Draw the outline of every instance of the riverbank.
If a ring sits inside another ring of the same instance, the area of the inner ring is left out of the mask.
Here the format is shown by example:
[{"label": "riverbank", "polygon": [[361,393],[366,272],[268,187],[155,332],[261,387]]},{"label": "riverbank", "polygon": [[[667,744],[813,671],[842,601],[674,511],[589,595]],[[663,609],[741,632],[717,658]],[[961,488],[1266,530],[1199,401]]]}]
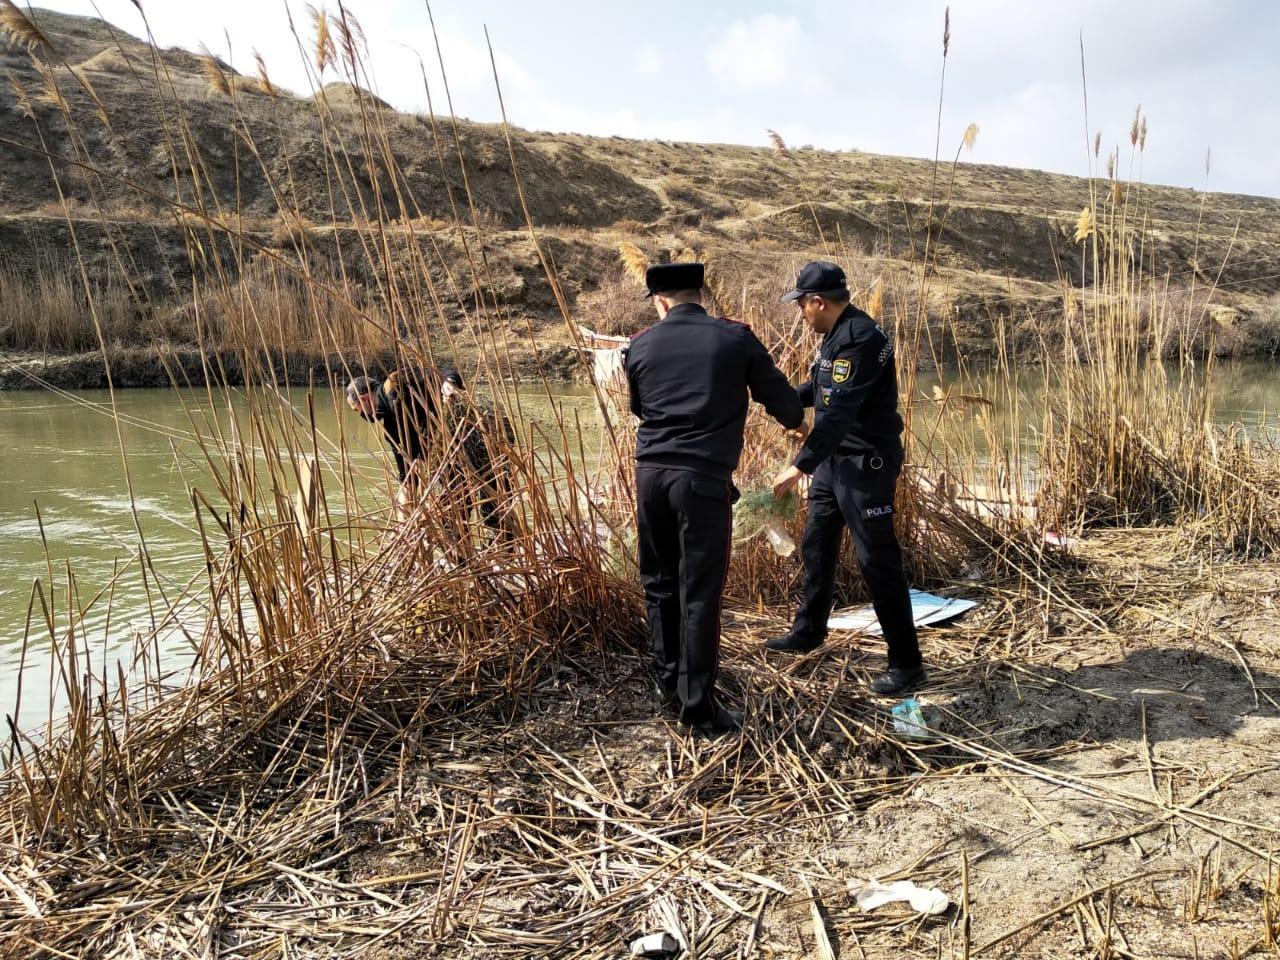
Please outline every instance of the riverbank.
[{"label": "riverbank", "polygon": [[[243,386],[246,363],[242,352],[234,350],[203,352],[195,346],[166,344],[153,347],[113,347],[104,357],[100,350],[61,355],[0,351],[0,391],[43,390],[86,390],[107,389],[109,366],[112,385],[117,389],[148,389],[207,385],[208,381],[228,386]],[[259,381],[269,371],[271,381],[285,387],[345,383],[353,356],[336,354],[322,356],[300,352],[261,351],[248,362]],[[578,351],[568,344],[552,343],[535,350],[516,347],[507,351],[503,366],[512,381],[524,382],[586,383],[590,374]],[[1231,356],[1221,359],[1264,371],[1277,359],[1266,352],[1256,355]],[[396,363],[391,353],[366,356],[367,369],[388,370]],[[920,356],[918,370],[927,371],[939,368],[926,356]],[[1020,357],[1017,364],[1031,369],[1039,365],[1034,357]],[[464,368],[475,365],[476,357],[463,355]]]},{"label": "riverbank", "polygon": [[[301,352],[261,351],[247,361],[239,350],[203,351],[194,346],[166,344],[152,347],[113,347],[106,352],[92,351],[58,355],[0,351],[0,391],[49,389],[80,390],[106,389],[109,369],[111,383],[116,389],[203,386],[210,382],[230,386],[243,386],[246,365],[260,381],[267,376],[278,385],[299,386],[345,382],[353,356],[334,354],[320,356]],[[554,344],[539,350],[512,350],[504,364],[513,379],[572,382],[584,379],[586,370],[572,346]],[[369,369],[390,370],[396,361],[390,353],[365,357]]]}]

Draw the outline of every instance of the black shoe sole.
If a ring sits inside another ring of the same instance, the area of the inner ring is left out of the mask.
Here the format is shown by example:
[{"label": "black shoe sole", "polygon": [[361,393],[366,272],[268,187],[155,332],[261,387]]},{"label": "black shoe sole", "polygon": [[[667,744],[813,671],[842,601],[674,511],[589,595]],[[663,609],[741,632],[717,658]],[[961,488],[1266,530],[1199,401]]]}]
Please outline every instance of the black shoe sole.
[{"label": "black shoe sole", "polygon": [[694,735],[701,738],[716,738],[727,735],[741,732],[741,725],[729,726],[713,726],[705,724],[699,725],[695,724],[688,727]]}]

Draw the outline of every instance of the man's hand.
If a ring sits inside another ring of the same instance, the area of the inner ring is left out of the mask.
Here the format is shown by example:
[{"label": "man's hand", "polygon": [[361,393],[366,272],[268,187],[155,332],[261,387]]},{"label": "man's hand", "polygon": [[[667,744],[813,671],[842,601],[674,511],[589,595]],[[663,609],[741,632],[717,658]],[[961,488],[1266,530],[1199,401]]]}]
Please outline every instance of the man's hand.
[{"label": "man's hand", "polygon": [[773,494],[775,498],[781,500],[797,483],[804,475],[802,471],[794,465],[790,465],[778,474],[773,481]]},{"label": "man's hand", "polygon": [[806,439],[810,431],[810,427],[807,421],[802,421],[799,427],[786,431],[786,436],[797,441],[802,442]]}]

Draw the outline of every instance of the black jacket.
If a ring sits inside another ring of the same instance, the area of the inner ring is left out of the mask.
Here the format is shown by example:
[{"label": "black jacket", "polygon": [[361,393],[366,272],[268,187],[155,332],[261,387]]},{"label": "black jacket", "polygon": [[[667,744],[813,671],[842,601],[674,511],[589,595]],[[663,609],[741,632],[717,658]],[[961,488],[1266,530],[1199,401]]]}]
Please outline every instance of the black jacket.
[{"label": "black jacket", "polygon": [[412,373],[407,376],[399,371],[393,371],[376,392],[374,418],[381,426],[395,458],[399,480],[405,481],[410,463],[422,458],[431,429],[432,419],[437,410],[438,388],[433,390],[426,376]]},{"label": "black jacket", "polygon": [[810,473],[832,454],[901,454],[903,421],[898,411],[898,395],[894,349],[886,332],[868,315],[851,305],[844,310],[832,330],[825,335],[811,370],[810,380],[795,389],[804,405],[815,407],[814,427],[794,462],[804,473]]},{"label": "black jacket", "polygon": [[444,443],[456,437],[461,453],[483,480],[493,479],[493,467],[488,439],[502,437],[509,443],[514,442],[514,434],[507,419],[475,401],[467,400],[446,404],[441,400],[438,374],[420,370],[392,372],[376,392],[374,418],[382,427],[395,459],[399,479],[402,483],[407,477],[410,466],[428,453],[433,429],[443,431]]},{"label": "black jacket", "polygon": [[799,397],[747,325],[711,316],[697,304],[680,304],[671,309],[661,322],[634,337],[626,353],[625,366],[631,409],[640,419],[635,453],[637,464],[686,469],[728,479],[739,462],[744,443],[744,430],[748,407],[748,394],[787,428],[796,428],[804,419]]}]

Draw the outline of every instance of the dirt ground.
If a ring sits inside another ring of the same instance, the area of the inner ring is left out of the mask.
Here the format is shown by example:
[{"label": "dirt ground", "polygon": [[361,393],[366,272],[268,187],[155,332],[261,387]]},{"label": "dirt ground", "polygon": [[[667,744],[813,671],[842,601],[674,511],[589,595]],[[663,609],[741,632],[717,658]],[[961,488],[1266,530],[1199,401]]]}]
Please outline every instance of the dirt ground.
[{"label": "dirt ground", "polygon": [[[697,957],[821,957],[814,907],[836,957],[1227,957],[1271,954],[1280,893],[1270,855],[1280,836],[1280,612],[1275,605],[1280,569],[1276,564],[1215,565],[1165,556],[1138,562],[1175,537],[1126,535],[1094,538],[1079,546],[1122,594],[1131,578],[1134,601],[1118,604],[1097,634],[1011,620],[996,598],[954,624],[921,634],[932,675],[920,698],[935,741],[909,741],[891,733],[886,703],[865,696],[863,683],[884,661],[880,640],[842,635],[803,659],[765,658],[759,640],[784,627],[784,611],[727,614],[723,683],[729,699],[749,713],[745,734],[708,742],[689,737],[656,706],[637,655],[607,652],[601,662],[567,663],[510,723],[496,724],[493,741],[440,740],[422,746],[425,757],[393,822],[377,828],[348,865],[352,885],[433,873],[454,890],[451,906],[381,942],[374,957],[460,956],[480,956],[624,956],[630,934],[678,928]],[[865,879],[908,879],[943,890],[953,903],[943,915],[925,918],[899,903],[860,913],[848,884]],[[456,860],[440,847],[431,824],[459,818],[462,803],[481,823]],[[1159,571],[1165,603],[1151,608],[1151,571]]]}]

